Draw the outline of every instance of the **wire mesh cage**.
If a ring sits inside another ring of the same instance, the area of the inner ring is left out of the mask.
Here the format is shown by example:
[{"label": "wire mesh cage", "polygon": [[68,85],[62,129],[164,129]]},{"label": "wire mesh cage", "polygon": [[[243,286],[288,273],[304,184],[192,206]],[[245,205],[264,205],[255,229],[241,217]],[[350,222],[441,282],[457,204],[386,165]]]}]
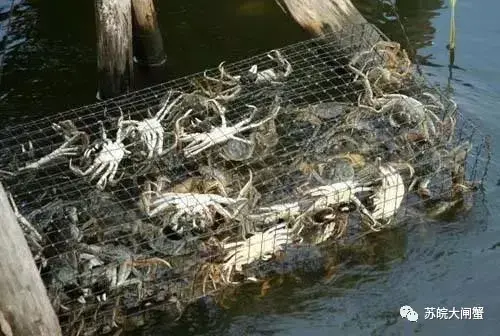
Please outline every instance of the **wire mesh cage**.
[{"label": "wire mesh cage", "polygon": [[321,259],[317,246],[346,245],[368,232],[376,232],[403,224],[409,215],[424,218],[450,217],[467,210],[473,200],[475,183],[486,170],[488,147],[485,138],[459,113],[455,104],[425,83],[416,73],[404,50],[396,43],[378,39],[378,33],[369,25],[357,25],[336,33],[295,44],[231,64],[220,63],[220,67],[103,102],[0,130],[0,174],[12,197],[12,203],[66,335],[103,334],[117,328],[134,327],[151,312],[160,311],[175,320],[189,301],[247,281],[258,281],[275,272],[294,271],[290,257],[303,253],[312,261]]}]

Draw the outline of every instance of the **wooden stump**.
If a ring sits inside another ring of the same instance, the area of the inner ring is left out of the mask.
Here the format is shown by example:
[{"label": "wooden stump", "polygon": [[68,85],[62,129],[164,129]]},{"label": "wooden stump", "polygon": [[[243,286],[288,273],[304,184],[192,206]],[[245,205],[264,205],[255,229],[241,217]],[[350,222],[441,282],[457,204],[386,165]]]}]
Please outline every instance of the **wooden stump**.
[{"label": "wooden stump", "polygon": [[137,63],[144,66],[160,66],[164,64],[166,60],[161,32],[159,28],[157,17],[153,0],[132,0],[133,16],[133,22],[134,56]]},{"label": "wooden stump", "polygon": [[128,92],[132,85],[133,81],[132,14],[131,0],[95,0],[96,25],[97,29],[97,53],[98,81],[98,98],[103,99],[110,98]]},{"label": "wooden stump", "polygon": [[0,183],[0,304],[0,335],[5,336],[57,336],[62,334],[57,317],[53,310],[45,288],[34,261],[23,233],[14,214],[3,186]]}]

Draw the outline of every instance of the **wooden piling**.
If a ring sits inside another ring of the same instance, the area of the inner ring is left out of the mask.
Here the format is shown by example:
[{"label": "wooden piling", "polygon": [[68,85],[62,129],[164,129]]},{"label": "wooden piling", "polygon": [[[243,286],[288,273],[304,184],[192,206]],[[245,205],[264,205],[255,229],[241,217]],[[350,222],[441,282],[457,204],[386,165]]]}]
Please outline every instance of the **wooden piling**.
[{"label": "wooden piling", "polygon": [[127,92],[133,87],[133,54],[132,31],[132,9],[131,0],[95,0],[95,5],[97,36],[97,56],[98,78],[98,99],[104,99],[113,97]]},{"label": "wooden piling", "polygon": [[166,60],[166,56],[164,50],[162,35],[159,26],[156,12],[153,0],[132,0],[133,22],[133,32],[134,54],[135,62],[140,65],[149,67],[160,66],[164,64]]},{"label": "wooden piling", "polygon": [[299,25],[312,34],[316,36],[320,36],[330,32],[338,32],[348,26],[360,31],[353,31],[353,38],[348,41],[338,41],[347,47],[351,47],[356,48],[356,42],[367,42],[373,44],[381,40],[381,37],[374,27],[370,34],[366,34],[367,21],[350,0],[275,0]]},{"label": "wooden piling", "polygon": [[275,0],[282,6],[286,7],[287,11],[294,19],[299,24],[314,35],[320,35],[328,31],[339,31],[349,24],[355,24],[366,23],[367,21],[355,7],[350,0]]},{"label": "wooden piling", "polygon": [[57,317],[52,307],[45,288],[34,261],[23,233],[11,207],[6,193],[0,182],[0,335],[5,336],[57,336],[62,335]]}]

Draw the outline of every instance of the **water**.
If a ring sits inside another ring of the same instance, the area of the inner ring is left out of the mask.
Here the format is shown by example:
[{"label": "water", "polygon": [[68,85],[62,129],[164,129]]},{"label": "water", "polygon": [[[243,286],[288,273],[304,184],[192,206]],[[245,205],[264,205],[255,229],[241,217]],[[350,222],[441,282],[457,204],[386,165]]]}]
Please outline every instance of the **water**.
[{"label": "water", "polygon": [[[463,112],[486,134],[492,135],[493,157],[486,187],[486,203],[478,204],[466,218],[447,224],[426,223],[413,228],[408,232],[400,230],[387,240],[391,246],[380,246],[374,251],[379,268],[355,270],[356,275],[326,284],[323,279],[276,288],[263,298],[241,298],[232,308],[198,324],[171,330],[168,334],[227,335],[241,334],[248,335],[472,335],[496,335],[500,310],[500,271],[498,267],[500,232],[495,219],[500,214],[496,199],[500,194],[497,184],[499,160],[495,159],[500,138],[494,136],[500,125],[497,115],[500,98],[500,61],[496,53],[500,52],[500,26],[496,22],[500,4],[493,0],[483,0],[480,5],[470,0],[458,0],[456,9],[457,33],[456,66],[450,79],[446,46],[448,42],[449,11],[440,0],[397,1],[398,13],[408,33],[409,45],[391,9],[373,0],[356,1],[369,19],[393,39],[416,48],[418,59],[427,61],[422,68],[431,81],[451,93]],[[50,114],[93,102],[95,95],[95,37],[92,2],[55,0],[43,1],[20,2],[15,13],[7,46],[7,56],[0,89],[0,96],[8,94],[0,103],[2,123],[15,123],[23,119]],[[222,60],[232,61],[304,39],[308,36],[279,10],[273,1],[192,1],[173,0],[160,3],[160,18],[168,55],[169,67],[166,80],[217,65]],[[484,320],[423,320],[425,307],[459,308],[484,306]],[[421,315],[417,324],[399,319],[399,306],[409,304]],[[0,0],[0,37],[4,36],[10,1]],[[148,335],[164,335],[167,331],[160,325],[148,331]]]}]

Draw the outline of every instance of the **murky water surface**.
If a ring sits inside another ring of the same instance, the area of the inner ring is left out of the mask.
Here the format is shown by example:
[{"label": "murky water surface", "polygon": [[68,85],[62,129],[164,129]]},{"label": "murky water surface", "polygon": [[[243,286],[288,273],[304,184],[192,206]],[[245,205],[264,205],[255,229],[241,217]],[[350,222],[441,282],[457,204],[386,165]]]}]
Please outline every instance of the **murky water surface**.
[{"label": "murky water surface", "polygon": [[[397,1],[397,13],[375,0],[358,0],[357,4],[367,17],[393,39],[416,49],[418,58],[427,64],[421,67],[430,80],[451,94],[467,117],[471,118],[482,133],[492,135],[493,157],[485,190],[485,203],[477,204],[468,216],[452,223],[427,223],[403,229],[387,238],[387,246],[381,246],[377,252],[383,255],[378,267],[354,269],[352,274],[336,282],[310,281],[305,285],[284,286],[259,299],[241,299],[231,310],[199,318],[197,324],[188,324],[167,334],[230,335],[481,335],[497,335],[500,312],[500,248],[495,248],[500,241],[498,198],[500,194],[497,184],[499,160],[495,158],[500,141],[497,135],[500,124],[499,112],[500,92],[500,25],[497,20],[500,2],[492,0],[475,1],[459,0],[457,6],[457,39],[456,66],[450,79],[447,49],[450,11],[441,0]],[[0,39],[6,35],[9,19],[11,23],[5,47],[7,52],[0,87],[1,124],[12,124],[94,102],[96,82],[94,17],[91,1],[17,1],[13,16],[9,17],[10,1],[0,0]],[[215,66],[222,60],[233,61],[304,39],[308,36],[271,1],[258,0],[206,1],[169,0],[161,2],[159,15],[167,49],[169,67],[164,79],[174,78]],[[484,320],[423,320],[425,307],[475,307],[484,307]],[[399,306],[410,304],[421,316],[420,321],[412,324],[399,318]],[[162,335],[168,332],[159,325],[144,333],[151,335]],[[396,14],[401,18],[407,34],[408,40],[395,19]]]}]

